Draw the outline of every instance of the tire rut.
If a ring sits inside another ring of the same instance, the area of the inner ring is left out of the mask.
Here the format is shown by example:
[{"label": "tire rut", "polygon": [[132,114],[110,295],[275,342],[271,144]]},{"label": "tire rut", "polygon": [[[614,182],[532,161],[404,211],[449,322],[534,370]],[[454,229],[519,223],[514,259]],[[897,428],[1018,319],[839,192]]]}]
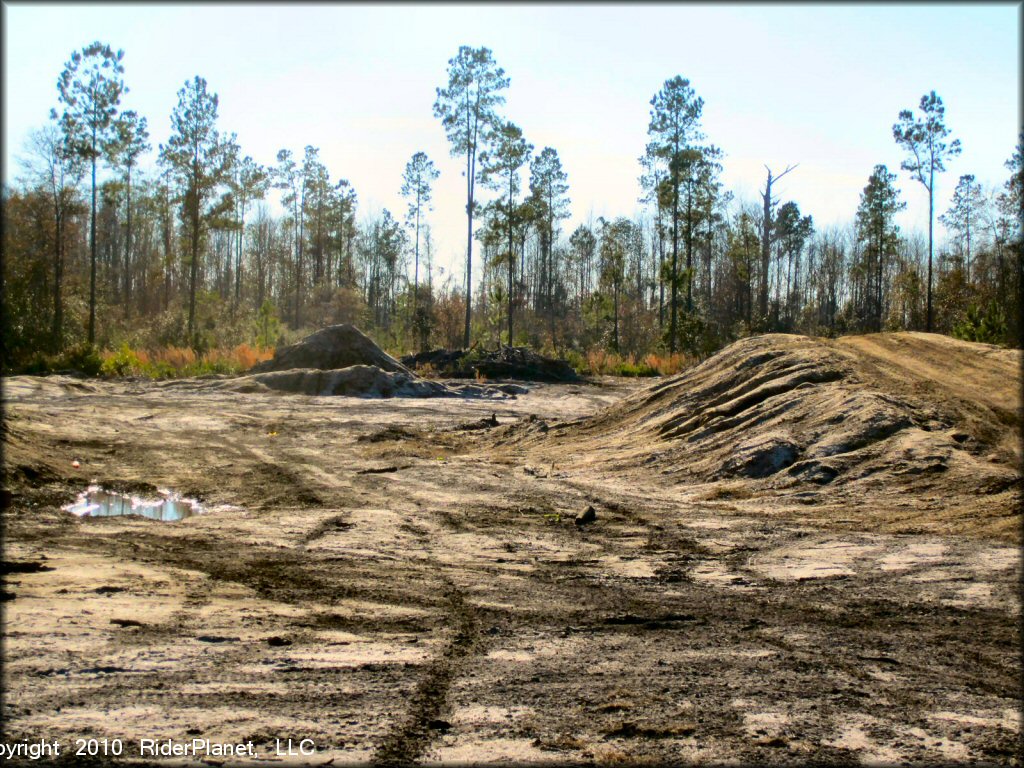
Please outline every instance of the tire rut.
[{"label": "tire rut", "polygon": [[397,721],[376,749],[371,761],[373,766],[396,766],[414,764],[423,754],[431,743],[449,725],[440,718],[448,706],[448,692],[458,673],[461,661],[471,655],[479,652],[482,645],[476,609],[466,602],[462,593],[456,586],[446,579],[446,596],[449,602],[452,635],[441,651],[429,665],[424,676],[413,691],[406,716]]}]

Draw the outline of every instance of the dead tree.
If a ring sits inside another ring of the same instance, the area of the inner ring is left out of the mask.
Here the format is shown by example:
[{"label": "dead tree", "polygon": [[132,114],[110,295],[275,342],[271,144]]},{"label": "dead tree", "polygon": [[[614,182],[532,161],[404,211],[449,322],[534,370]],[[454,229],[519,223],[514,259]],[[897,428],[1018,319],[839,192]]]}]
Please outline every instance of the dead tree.
[{"label": "dead tree", "polygon": [[761,247],[761,268],[759,288],[759,323],[766,325],[768,314],[768,298],[769,282],[768,278],[770,262],[770,249],[773,242],[772,235],[772,211],[777,202],[772,199],[771,193],[773,184],[797,167],[797,165],[788,166],[779,176],[773,176],[772,170],[765,165],[768,172],[765,190],[761,193],[763,202],[763,217]]}]

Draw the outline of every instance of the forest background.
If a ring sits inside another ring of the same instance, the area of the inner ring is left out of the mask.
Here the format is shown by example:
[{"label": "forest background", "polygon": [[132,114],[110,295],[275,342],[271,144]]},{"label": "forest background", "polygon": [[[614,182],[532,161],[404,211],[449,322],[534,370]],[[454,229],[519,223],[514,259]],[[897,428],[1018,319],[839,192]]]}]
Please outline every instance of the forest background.
[{"label": "forest background", "polygon": [[[52,108],[24,138],[12,177],[4,167],[2,360],[5,371],[83,370],[161,376],[244,369],[279,345],[327,324],[352,321],[395,354],[427,348],[515,343],[567,357],[583,371],[626,373],[670,373],[744,335],[773,331],[826,335],[894,330],[930,330],[966,339],[1021,346],[1023,141],[1006,148],[1002,179],[962,166],[971,142],[991,143],[991,137],[960,135],[938,92],[906,93],[903,108],[877,128],[899,151],[900,162],[865,167],[857,203],[844,222],[816,222],[817,200],[789,199],[786,185],[802,173],[800,156],[781,164],[766,157],[759,187],[730,189],[725,182],[730,155],[707,131],[700,84],[672,71],[650,85],[646,124],[636,125],[636,207],[630,213],[573,214],[574,181],[561,146],[535,146],[506,106],[516,80],[487,46],[464,45],[452,50],[441,77],[419,83],[432,97],[432,123],[444,132],[449,158],[410,145],[402,173],[392,180],[401,202],[391,208],[362,204],[354,183],[332,175],[318,145],[280,149],[272,158],[254,159],[220,117],[221,95],[199,74],[178,89],[164,142],[151,139],[150,118],[133,108],[130,54],[99,40],[68,52],[64,67],[53,73]],[[434,228],[439,190],[447,207],[461,209],[462,243],[446,231],[441,254]],[[926,226],[907,230],[902,224],[909,199],[927,204]],[[783,91],[799,84],[765,82]],[[459,173],[454,186],[438,181]]]}]

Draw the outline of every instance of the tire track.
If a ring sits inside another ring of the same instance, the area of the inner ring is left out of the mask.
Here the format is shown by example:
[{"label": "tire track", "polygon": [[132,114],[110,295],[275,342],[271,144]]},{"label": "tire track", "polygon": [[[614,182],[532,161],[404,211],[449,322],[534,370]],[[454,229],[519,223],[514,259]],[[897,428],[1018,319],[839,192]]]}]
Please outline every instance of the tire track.
[{"label": "tire track", "polygon": [[453,583],[445,579],[452,635],[441,651],[430,664],[412,695],[406,716],[395,724],[378,746],[370,762],[376,766],[396,766],[414,764],[423,754],[429,745],[449,725],[441,719],[448,706],[448,692],[459,671],[462,660],[481,651],[482,643],[476,609],[465,601],[463,594]]}]

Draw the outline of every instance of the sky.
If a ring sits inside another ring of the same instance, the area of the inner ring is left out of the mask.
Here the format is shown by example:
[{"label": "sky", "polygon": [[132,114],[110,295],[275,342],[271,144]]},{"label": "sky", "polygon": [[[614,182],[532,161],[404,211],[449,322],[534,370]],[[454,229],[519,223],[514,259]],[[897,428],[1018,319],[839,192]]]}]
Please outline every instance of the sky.
[{"label": "sky", "polygon": [[[435,263],[450,268],[465,260],[465,187],[461,169],[432,110],[437,88],[447,85],[447,63],[461,45],[486,46],[511,80],[501,116],[518,124],[537,153],[546,145],[557,149],[569,178],[572,215],[563,232],[597,217],[640,214],[639,159],[646,145],[651,99],[667,79],[681,74],[704,101],[702,130],[724,153],[722,181],[742,201],[758,201],[768,166],[777,173],[789,165],[798,166],[774,187],[781,201],[795,200],[819,227],[850,222],[874,165],[887,164],[909,206],[897,219],[904,231],[927,233],[927,192],[899,168],[904,155],[891,136],[900,109],[916,108],[922,95],[934,89],[945,102],[947,124],[964,149],[936,183],[936,215],[945,210],[960,174],[973,173],[982,184],[1001,186],[1020,130],[1020,3],[808,4],[418,4],[73,3],[3,2],[4,181],[18,177],[28,133],[44,124],[57,101],[56,79],[72,52],[98,39],[124,51],[126,93],[121,106],[147,116],[154,148],[167,140],[179,88],[199,74],[220,97],[219,128],[236,133],[244,153],[269,166],[283,147],[300,156],[306,144],[318,147],[333,180],[347,178],[358,193],[362,218],[386,208],[400,217],[406,208],[399,194],[403,169],[413,153],[424,150],[440,170],[430,217],[435,244]],[[141,167],[155,166],[155,150]]]}]

